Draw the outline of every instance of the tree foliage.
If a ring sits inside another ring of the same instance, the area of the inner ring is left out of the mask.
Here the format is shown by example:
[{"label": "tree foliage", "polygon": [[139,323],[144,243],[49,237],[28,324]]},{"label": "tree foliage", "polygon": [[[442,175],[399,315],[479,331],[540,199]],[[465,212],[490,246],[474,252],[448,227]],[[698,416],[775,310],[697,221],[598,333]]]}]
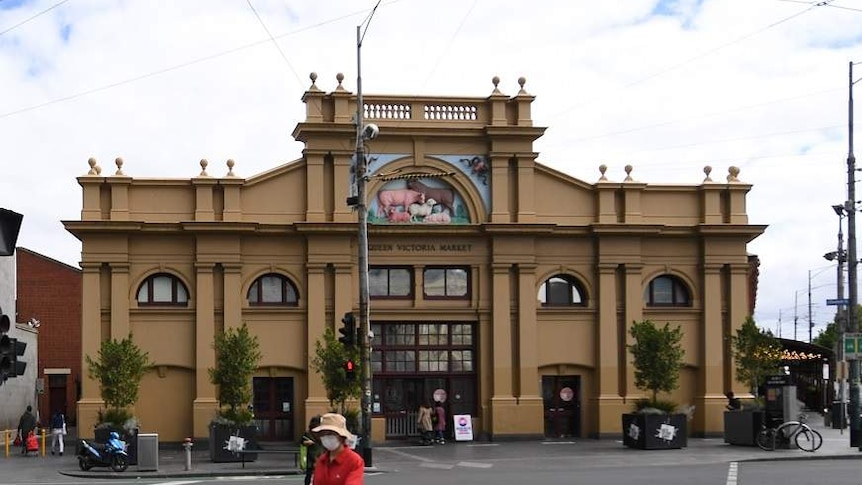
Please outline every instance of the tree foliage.
[{"label": "tree foliage", "polygon": [[[245,424],[251,421],[252,417],[251,412],[245,409],[245,405],[253,400],[253,395],[251,379],[262,356],[260,349],[258,338],[250,334],[247,324],[243,323],[239,328],[229,328],[215,336],[213,347],[216,353],[215,362],[215,367],[208,369],[210,382],[218,387],[218,397],[220,409],[220,416],[236,424]],[[228,409],[222,409],[226,405]]]},{"label": "tree foliage", "polygon": [[656,404],[658,392],[671,392],[679,386],[679,374],[683,363],[684,351],[681,344],[682,332],[680,327],[671,329],[668,322],[662,327],[657,327],[651,320],[644,320],[639,322],[634,322],[630,330],[630,335],[635,339],[635,343],[627,346],[633,357],[635,384],[637,388],[651,392],[651,402]]},{"label": "tree foliage", "polygon": [[102,341],[97,357],[93,359],[89,355],[85,356],[89,377],[99,382],[101,396],[108,407],[111,415],[124,415],[123,410],[137,402],[140,383],[143,377],[151,368],[148,353],[142,351],[134,342],[130,333],[126,338],[120,340],[112,339]]},{"label": "tree foliage", "polygon": [[753,318],[750,315],[731,338],[733,354],[735,362],[737,381],[748,386],[755,395],[758,387],[768,375],[776,373],[780,364],[783,350],[782,346],[770,331],[758,328]]},{"label": "tree foliage", "polygon": [[[813,339],[813,343],[829,349],[836,349],[835,345],[838,341],[839,331],[841,320],[845,319],[847,313],[844,307],[839,307],[832,322],[828,324],[825,330],[821,330],[819,334]],[[857,305],[855,314],[857,323],[858,322],[862,321],[862,305]],[[847,322],[843,322],[845,325],[845,330],[847,327]]]},{"label": "tree foliage", "polygon": [[348,359],[355,363],[355,372],[356,376],[362,375],[362,365],[358,360],[358,353],[356,349],[349,350],[336,339],[335,331],[331,328],[327,327],[322,338],[317,340],[315,344],[315,355],[311,362],[312,366],[317,373],[321,375],[328,399],[331,406],[338,405],[342,414],[346,412],[345,404],[348,399],[361,397],[361,383],[359,378],[353,381],[348,380],[344,366]]}]

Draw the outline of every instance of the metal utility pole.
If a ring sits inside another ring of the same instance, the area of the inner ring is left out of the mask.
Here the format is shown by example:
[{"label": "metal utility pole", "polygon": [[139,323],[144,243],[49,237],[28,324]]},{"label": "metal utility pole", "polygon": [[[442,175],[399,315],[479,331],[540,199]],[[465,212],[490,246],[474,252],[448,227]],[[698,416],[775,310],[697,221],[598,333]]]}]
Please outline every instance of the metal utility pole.
[{"label": "metal utility pole", "polygon": [[[356,28],[357,50],[357,103],[355,119],[356,128],[355,167],[357,195],[356,205],[358,212],[358,262],[359,284],[359,337],[361,369],[361,454],[367,467],[373,466],[373,454],[371,441],[372,387],[371,356],[371,334],[369,316],[369,295],[368,280],[369,276],[368,255],[368,212],[366,198],[367,169],[364,143],[367,138],[377,137],[377,129],[375,125],[364,126],[364,104],[361,79],[361,48],[364,35],[361,24]],[[366,32],[371,19],[380,1],[365,20]]]},{"label": "metal utility pole", "polygon": [[[858,303],[857,282],[857,258],[855,216],[856,212],[855,189],[855,177],[856,167],[853,143],[853,63],[852,60],[849,64],[848,103],[848,147],[847,170],[848,196],[845,206],[848,222],[848,282],[849,296],[847,317],[850,331],[856,334],[859,330],[859,323],[856,317],[856,308]],[[859,380],[859,361],[855,359],[849,360],[850,400],[850,438],[851,446],[857,446],[862,452],[862,441],[860,441],[860,417]]]},{"label": "metal utility pole", "polygon": [[[837,309],[836,323],[838,336],[835,349],[836,365],[840,366],[841,372],[836,374],[838,378],[838,396],[840,404],[840,416],[836,416],[833,406],[833,419],[839,419],[840,426],[842,435],[846,424],[847,411],[846,406],[846,376],[843,338],[847,330],[847,305],[840,304]],[[844,264],[847,260],[843,245],[843,219],[846,213],[845,205],[832,205],[832,207],[839,219],[838,238],[837,250],[834,254],[828,253],[824,256],[828,261],[837,260],[837,298],[840,302],[844,300]]]},{"label": "metal utility pole", "polygon": [[812,278],[811,271],[809,268],[808,273],[808,313],[809,333],[809,343],[813,342],[812,341],[812,332],[813,328],[812,313],[812,295],[811,280]]}]

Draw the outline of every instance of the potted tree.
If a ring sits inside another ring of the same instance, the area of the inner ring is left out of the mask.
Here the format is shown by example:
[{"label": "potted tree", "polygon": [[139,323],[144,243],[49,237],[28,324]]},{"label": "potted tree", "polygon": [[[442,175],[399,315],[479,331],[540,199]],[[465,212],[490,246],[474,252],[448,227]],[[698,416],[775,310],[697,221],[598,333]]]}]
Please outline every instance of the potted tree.
[{"label": "potted tree", "polygon": [[216,352],[215,367],[208,369],[211,383],[218,386],[217,394],[219,403],[219,409],[216,416],[210,424],[209,441],[210,459],[214,462],[254,461],[257,455],[248,453],[243,457],[233,451],[237,443],[244,443],[244,450],[254,449],[256,445],[257,429],[253,421],[254,417],[252,411],[247,406],[253,398],[251,381],[262,355],[260,351],[258,337],[250,334],[248,327],[244,322],[241,327],[228,329],[222,333],[216,335],[213,346]]},{"label": "potted tree", "polygon": [[742,402],[742,407],[737,410],[729,410],[724,413],[724,442],[734,445],[754,446],[756,437],[764,422],[765,414],[757,391],[768,376],[775,373],[781,361],[782,347],[769,330],[760,330],[750,315],[735,334],[730,336],[737,381],[747,387],[756,398]]},{"label": "potted tree", "polygon": [[128,443],[129,464],[137,464],[137,436],[140,423],[129,408],[137,401],[141,379],[152,367],[147,353],[142,351],[134,342],[131,333],[125,338],[121,340],[111,339],[102,341],[97,359],[85,356],[89,377],[99,382],[101,397],[107,406],[105,410],[99,410],[97,423],[94,429],[94,438],[97,443],[107,443],[110,432],[117,431],[122,439]]},{"label": "potted tree", "polygon": [[[361,386],[359,380],[354,377],[362,373],[357,350],[353,348],[346,348],[342,343],[338,341],[332,328],[326,328],[322,340],[316,340],[315,355],[311,363],[313,369],[321,376],[331,408],[331,412],[336,412],[345,416],[348,428],[354,435],[358,434],[359,429],[359,409],[348,408],[347,401],[358,399],[361,395]],[[354,362],[355,366],[352,379],[347,373],[344,365],[348,360]]]},{"label": "potted tree", "polygon": [[630,334],[635,340],[634,344],[627,346],[633,357],[635,384],[637,388],[651,393],[649,398],[636,401],[636,411],[622,415],[623,442],[626,446],[643,449],[677,449],[687,446],[687,414],[677,412],[677,404],[671,401],[658,399],[659,392],[670,392],[677,388],[684,352],[681,345],[682,331],[679,327],[671,329],[668,322],[662,327],[657,327],[651,320],[643,320],[632,324]]}]

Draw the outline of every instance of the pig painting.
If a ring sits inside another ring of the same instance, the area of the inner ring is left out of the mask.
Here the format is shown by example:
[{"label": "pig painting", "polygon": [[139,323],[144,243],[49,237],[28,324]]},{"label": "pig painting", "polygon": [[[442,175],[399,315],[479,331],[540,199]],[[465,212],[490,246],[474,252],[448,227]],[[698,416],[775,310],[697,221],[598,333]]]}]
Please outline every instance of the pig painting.
[{"label": "pig painting", "polygon": [[401,206],[406,210],[410,205],[416,203],[422,204],[426,201],[423,193],[414,190],[406,189],[399,189],[397,190],[381,190],[377,192],[378,208],[378,216],[389,216],[389,208]]}]

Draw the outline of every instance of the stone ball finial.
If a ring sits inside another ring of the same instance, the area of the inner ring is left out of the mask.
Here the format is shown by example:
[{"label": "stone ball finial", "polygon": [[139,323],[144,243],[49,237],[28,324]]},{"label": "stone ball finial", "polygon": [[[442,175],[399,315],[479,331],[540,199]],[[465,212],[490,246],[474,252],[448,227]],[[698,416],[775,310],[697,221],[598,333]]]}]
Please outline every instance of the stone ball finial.
[{"label": "stone ball finial", "polygon": [[121,176],[125,175],[122,170],[123,163],[124,163],[122,158],[118,156],[115,160],[115,163],[117,167],[117,170],[115,174],[117,176]]},{"label": "stone ball finial", "polygon": [[208,165],[208,161],[205,159],[201,159],[200,164],[202,170],[199,176],[203,177],[207,177],[208,175],[209,174],[205,171]]},{"label": "stone ball finial", "polygon": [[496,90],[496,88],[497,88],[500,81],[500,80],[499,76],[495,76],[492,78],[492,82]]},{"label": "stone ball finial", "polygon": [[705,175],[703,182],[712,182],[712,178],[711,180],[710,175],[711,174],[712,168],[710,165],[706,165],[703,169],[703,171]]},{"label": "stone ball finial", "polygon": [[526,77],[522,76],[518,78],[518,83],[520,87],[519,93],[517,94],[527,94],[527,93],[524,88],[526,81]]},{"label": "stone ball finial", "polygon": [[606,172],[608,167],[604,164],[599,165],[599,170],[601,175],[599,181],[607,181]]},{"label": "stone ball finial", "polygon": [[97,162],[95,158],[91,157],[88,160],[88,164],[90,168],[88,172],[88,175],[96,175],[97,173],[95,169]]},{"label": "stone ball finial", "polygon": [[229,170],[227,174],[227,177],[234,177],[235,175],[233,171],[233,169],[235,165],[235,161],[232,159],[228,159],[226,163],[227,166]]},{"label": "stone ball finial", "polygon": [[316,81],[319,75],[315,72],[310,72],[309,77],[311,81],[311,85],[309,89],[310,90],[318,90],[317,86],[316,85]]},{"label": "stone ball finial", "polygon": [[631,173],[633,169],[632,165],[628,164],[624,167],[624,168],[626,175],[624,181],[633,181],[633,178],[631,177]]},{"label": "stone ball finial", "polygon": [[340,72],[336,74],[336,79],[340,88],[344,79],[344,74]]},{"label": "stone ball finial", "polygon": [[736,166],[730,166],[728,170],[728,174],[727,179],[728,182],[739,182],[738,176],[740,172],[740,169]]}]

